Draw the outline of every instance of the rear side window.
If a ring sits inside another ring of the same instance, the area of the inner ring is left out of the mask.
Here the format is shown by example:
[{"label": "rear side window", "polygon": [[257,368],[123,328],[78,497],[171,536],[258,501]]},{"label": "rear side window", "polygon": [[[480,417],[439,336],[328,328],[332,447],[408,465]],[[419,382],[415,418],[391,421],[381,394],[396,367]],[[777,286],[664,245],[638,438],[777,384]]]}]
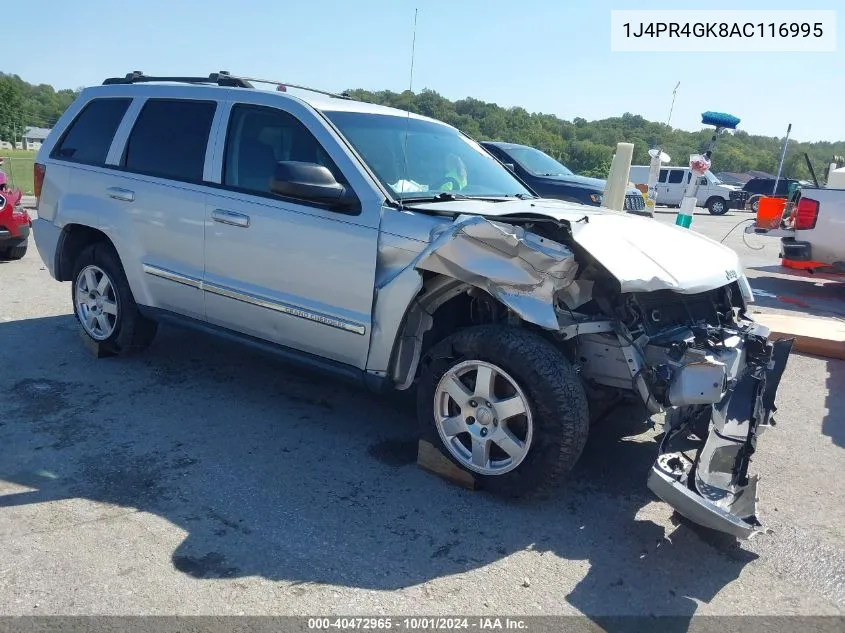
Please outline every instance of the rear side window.
[{"label": "rear side window", "polygon": [[662,183],[666,183],[668,174],[668,170],[664,169],[661,169],[659,173],[659,182]]},{"label": "rear side window", "polygon": [[92,165],[104,165],[114,135],[131,101],[127,98],[99,98],[88,103],[72,123],[52,153],[50,157]]},{"label": "rear side window", "polygon": [[187,182],[201,182],[210,130],[217,103],[210,101],[165,100],[149,99],[143,107],[129,137],[122,164],[129,171]]},{"label": "rear side window", "polygon": [[685,173],[683,170],[672,170],[669,172],[668,183],[675,184],[683,182]]}]

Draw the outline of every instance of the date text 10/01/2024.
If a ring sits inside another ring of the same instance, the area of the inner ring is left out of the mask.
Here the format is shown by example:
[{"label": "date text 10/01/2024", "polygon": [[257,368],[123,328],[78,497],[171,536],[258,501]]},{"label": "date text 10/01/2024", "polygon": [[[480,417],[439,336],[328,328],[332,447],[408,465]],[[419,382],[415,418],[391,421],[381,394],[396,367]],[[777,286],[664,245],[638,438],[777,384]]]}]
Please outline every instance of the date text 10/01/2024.
[{"label": "date text 10/01/2024", "polygon": [[760,37],[783,38],[812,37],[819,38],[823,36],[823,23],[794,22],[777,24],[773,23],[703,23],[649,22],[633,23],[628,22],[622,25],[625,30],[625,37],[641,38],[646,37],[654,38],[663,37],[728,38],[732,37],[747,38]]},{"label": "date text 10/01/2024", "polygon": [[482,630],[525,630],[527,626],[525,621],[517,618],[485,617],[468,618],[464,617],[453,618],[437,617],[404,617],[400,618],[382,617],[368,618],[364,617],[334,618],[318,618],[308,618],[307,629],[324,631],[340,629],[375,630],[388,630],[392,629],[405,630],[467,630],[471,629]]}]

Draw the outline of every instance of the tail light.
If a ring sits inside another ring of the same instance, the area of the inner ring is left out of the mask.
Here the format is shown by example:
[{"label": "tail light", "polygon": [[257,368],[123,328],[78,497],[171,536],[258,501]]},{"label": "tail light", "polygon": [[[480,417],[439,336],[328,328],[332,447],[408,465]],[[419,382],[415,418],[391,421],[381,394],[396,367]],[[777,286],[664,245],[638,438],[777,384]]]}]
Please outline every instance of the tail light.
[{"label": "tail light", "polygon": [[794,228],[797,230],[809,230],[815,228],[819,211],[819,202],[810,198],[803,197],[798,200],[794,218]]},{"label": "tail light", "polygon": [[36,198],[36,209],[41,195],[44,178],[46,174],[46,166],[47,165],[35,162],[34,165],[34,194]]}]

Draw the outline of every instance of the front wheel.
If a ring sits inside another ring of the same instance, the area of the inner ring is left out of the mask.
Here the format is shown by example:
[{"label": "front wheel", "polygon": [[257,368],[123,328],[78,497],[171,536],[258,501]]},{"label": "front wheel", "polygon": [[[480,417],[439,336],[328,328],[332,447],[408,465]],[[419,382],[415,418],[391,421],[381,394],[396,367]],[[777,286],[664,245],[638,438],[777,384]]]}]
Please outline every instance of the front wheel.
[{"label": "front wheel", "polygon": [[709,200],[706,205],[708,209],[710,214],[718,216],[724,215],[728,210],[728,203],[723,198],[715,197]]},{"label": "front wheel", "polygon": [[444,448],[448,457],[461,468],[472,473],[482,487],[509,496],[522,496],[546,488],[559,475],[572,469],[583,451],[589,428],[589,418],[586,397],[579,378],[563,353],[551,343],[537,334],[519,328],[496,326],[479,326],[459,331],[434,347],[423,360],[417,406],[421,437]]}]

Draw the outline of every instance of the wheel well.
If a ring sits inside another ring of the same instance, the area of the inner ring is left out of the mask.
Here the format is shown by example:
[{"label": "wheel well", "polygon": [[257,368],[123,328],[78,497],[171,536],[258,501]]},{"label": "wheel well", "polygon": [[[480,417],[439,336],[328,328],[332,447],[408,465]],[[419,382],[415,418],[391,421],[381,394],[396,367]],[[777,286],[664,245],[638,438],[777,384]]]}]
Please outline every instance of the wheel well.
[{"label": "wheel well", "polygon": [[419,360],[432,347],[459,329],[477,325],[500,323],[522,323],[521,319],[486,291],[441,275],[435,275],[426,279],[422,289],[409,308],[394,356],[392,371],[392,379],[399,390],[409,388],[419,371]]},{"label": "wheel well", "polygon": [[718,195],[712,195],[712,196],[708,198],[705,204],[705,206],[709,206],[714,200],[720,200],[724,203],[727,204],[728,201],[722,196]]},{"label": "wheel well", "polygon": [[60,281],[71,281],[74,263],[84,248],[93,243],[104,242],[113,245],[110,239],[101,231],[84,225],[71,224],[64,227],[58,242],[56,257],[56,279]]}]

